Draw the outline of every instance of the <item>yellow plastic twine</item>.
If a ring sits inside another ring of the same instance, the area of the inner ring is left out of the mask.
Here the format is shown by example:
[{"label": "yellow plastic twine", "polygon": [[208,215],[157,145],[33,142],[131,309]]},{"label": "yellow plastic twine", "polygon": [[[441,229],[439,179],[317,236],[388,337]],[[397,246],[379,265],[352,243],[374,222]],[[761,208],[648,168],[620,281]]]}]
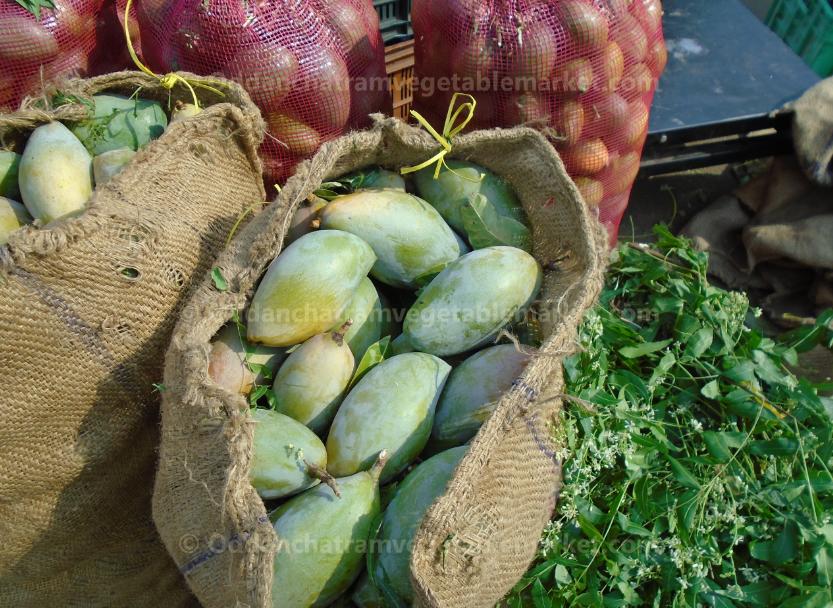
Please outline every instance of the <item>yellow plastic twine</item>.
[{"label": "yellow plastic twine", "polygon": [[[452,139],[463,130],[473,118],[477,103],[476,99],[471,95],[463,93],[454,93],[448,109],[442,135],[440,135],[420,113],[412,110],[411,115],[435,138],[442,148],[435,156],[418,165],[401,169],[401,174],[408,174],[422,170],[436,163],[436,168],[434,174],[434,179],[438,179],[442,168],[446,167],[450,172],[452,170],[447,166],[445,158],[452,150]],[[465,97],[470,100],[455,108],[457,101],[461,97]],[[459,125],[454,126],[463,113],[468,112]]]},{"label": "yellow plastic twine", "polygon": [[132,44],[129,28],[129,18],[132,2],[132,0],[127,0],[125,8],[124,23],[123,27],[125,35],[127,47],[131,58],[139,70],[148,75],[159,80],[160,84],[166,89],[171,90],[178,83],[182,83],[188,88],[192,95],[194,106],[199,109],[201,107],[197,96],[194,87],[202,88],[210,91],[224,98],[224,93],[218,89],[202,83],[192,82],[176,73],[172,72],[162,76],[155,73],[142,63],[138,57]]}]

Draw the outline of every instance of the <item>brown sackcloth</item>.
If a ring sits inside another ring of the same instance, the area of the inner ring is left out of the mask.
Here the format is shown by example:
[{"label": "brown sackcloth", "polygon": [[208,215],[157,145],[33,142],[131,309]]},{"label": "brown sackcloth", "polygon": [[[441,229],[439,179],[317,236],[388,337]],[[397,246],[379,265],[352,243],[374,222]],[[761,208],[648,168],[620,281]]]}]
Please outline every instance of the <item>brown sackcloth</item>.
[{"label": "brown sackcloth", "polygon": [[[85,214],[44,228],[25,227],[11,236],[7,246],[0,248],[0,540],[0,607],[179,607],[196,603],[154,530],[151,514],[152,482],[157,459],[159,397],[153,384],[161,381],[164,355],[177,315],[196,277],[203,278],[235,222],[248,207],[264,200],[257,149],[264,133],[259,113],[242,88],[223,82],[224,98],[198,88],[205,110],[195,118],[177,123],[138,153],[124,171],[95,191]],[[141,97],[189,101],[190,93],[179,85],[169,93],[157,80],[133,71],[61,84],[62,93],[84,97],[103,91],[130,95],[142,86]],[[30,108],[0,116],[0,139],[18,149],[32,129],[53,119],[83,118],[87,112],[83,105],[69,105],[50,112]]]},{"label": "brown sackcloth", "polygon": [[833,77],[822,81],[811,89],[792,105],[795,112],[795,118],[793,122],[793,137],[797,157],[809,178],[819,185],[833,186]]},{"label": "brown sackcloth", "polygon": [[[515,388],[507,393],[472,445],[445,494],[428,513],[415,542],[411,571],[419,606],[466,608],[493,606],[518,581],[534,557],[541,531],[552,514],[561,480],[552,431],[561,411],[562,356],[574,350],[576,329],[585,310],[594,302],[601,288],[607,252],[606,239],[598,221],[587,210],[552,146],[530,128],[476,132],[455,139],[452,157],[476,161],[507,179],[518,193],[533,226],[534,253],[545,269],[541,304],[546,343]],[[210,339],[252,296],[257,280],[281,249],[284,233],[296,207],[324,181],[365,166],[377,164],[393,169],[418,163],[436,154],[436,142],[427,133],[392,119],[378,117],[375,128],[328,143],[289,180],[276,202],[241,231],[217,262],[230,286],[221,293],[207,276],[190,301],[176,329],[166,360],[159,469],[154,494],[154,518],[164,542],[206,608],[271,607],[273,557],[277,541],[263,505],[248,479],[252,448],[252,427],[246,400],[214,385],[207,376]]]}]

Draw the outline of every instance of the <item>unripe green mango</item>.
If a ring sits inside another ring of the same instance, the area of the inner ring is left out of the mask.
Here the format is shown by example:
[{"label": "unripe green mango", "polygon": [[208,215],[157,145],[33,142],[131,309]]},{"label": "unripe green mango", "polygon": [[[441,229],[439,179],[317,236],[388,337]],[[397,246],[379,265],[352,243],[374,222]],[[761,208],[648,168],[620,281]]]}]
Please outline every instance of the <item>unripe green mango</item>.
[{"label": "unripe green mango", "polygon": [[31,133],[20,162],[18,179],[23,203],[32,216],[43,223],[80,213],[86,206],[93,191],[92,158],[79,140],[60,122],[51,122],[37,128]]},{"label": "unripe green mango", "polygon": [[383,191],[367,190],[336,198],[321,211],[321,224],[323,228],[344,230],[353,233],[368,242],[378,258],[370,274],[383,283],[396,287],[412,289],[418,286],[417,278],[458,258],[461,254],[460,247],[453,232],[435,209],[417,197],[403,192],[388,190]]},{"label": "unripe green mango", "polygon": [[249,395],[254,385],[262,385],[266,383],[267,377],[272,378],[274,373],[286,356],[286,349],[250,344],[242,338],[241,332],[245,333],[245,329],[241,329],[234,323],[229,323],[220,330],[212,341],[212,346],[209,356],[209,376],[219,385],[234,393]]},{"label": "unripe green mango", "polygon": [[337,332],[333,332],[312,337],[291,353],[278,371],[272,388],[278,404],[277,410],[307,426],[317,434],[324,435],[334,417],[352,376],[355,364],[353,355],[343,336]]},{"label": "unripe green mango", "polygon": [[379,590],[374,587],[367,573],[365,571],[354,586],[350,597],[354,605],[358,608],[387,608],[383,597]]},{"label": "unripe green mango", "polygon": [[520,249],[504,246],[497,246],[474,251],[453,262],[426,286],[405,317],[404,332],[416,350],[440,356],[452,355],[467,351],[482,344],[510,322],[515,314],[530,304],[539,290],[542,278],[541,268],[534,258]]},{"label": "unripe green mango", "polygon": [[326,469],[326,449],[320,439],[310,430],[302,424],[280,413],[263,409],[255,409],[250,412],[255,424],[254,430],[253,453],[250,474],[251,483],[261,497],[266,500],[281,498],[292,495],[317,485],[320,480],[320,473]]},{"label": "unripe green mango", "polygon": [[459,463],[469,448],[465,446],[444,451],[426,460],[413,469],[405,478],[397,489],[396,493],[385,511],[376,544],[379,549],[378,565],[384,573],[386,582],[400,598],[409,604],[414,601],[410,578],[410,560],[414,537],[427,510],[445,491],[446,487]]},{"label": "unripe green mango", "polygon": [[397,355],[414,352],[415,349],[405,334],[399,334],[390,344],[388,353],[390,357]]},{"label": "unripe green mango", "polygon": [[254,295],[248,314],[248,340],[273,346],[288,346],[300,343],[315,335],[328,331],[340,320],[361,282],[375,262],[376,258],[370,246],[356,235],[337,230],[320,230],[303,236],[291,244],[271,263]]},{"label": "unripe green mango", "polygon": [[121,172],[124,168],[135,156],[136,152],[127,147],[101,153],[93,158],[93,168],[95,183],[98,186],[110,181],[114,176]]},{"label": "unripe green mango", "polygon": [[377,342],[383,337],[382,331],[386,325],[382,301],[375,287],[369,278],[364,278],[349,305],[335,329],[350,321],[350,325],[344,337],[352,352],[356,362],[360,361],[368,347]]},{"label": "unripe green mango", "polygon": [[370,471],[358,473],[336,481],[342,497],[336,497],[332,489],[324,485],[319,485],[289,500],[270,515],[279,540],[279,547],[275,556],[272,601],[273,608],[302,608],[327,606],[351,586],[362,570],[371,524],[380,512],[379,473],[384,460],[380,460]]},{"label": "unripe green mango", "polygon": [[20,193],[18,185],[18,173],[20,160],[21,158],[19,154],[6,150],[0,150],[0,196],[15,199],[19,197]]},{"label": "unripe green mango", "polygon": [[530,355],[520,350],[513,344],[503,344],[481,350],[468,358],[452,371],[438,404],[431,436],[431,444],[436,450],[464,444],[476,434],[483,423],[490,416],[502,395],[511,389],[513,383],[522,373],[530,359]]},{"label": "unripe green mango", "polygon": [[525,224],[527,220],[521,204],[513,190],[506,181],[480,166],[473,163],[456,160],[447,160],[447,167],[443,167],[438,178],[434,179],[435,166],[431,166],[414,174],[414,182],[419,196],[435,207],[447,222],[457,231],[465,234],[465,228],[460,211],[474,194],[483,194],[492,205],[499,215],[512,218]]},{"label": "unripe green mango", "polygon": [[400,174],[380,168],[377,168],[365,173],[365,179],[358,190],[396,190],[404,192],[406,188],[405,180]]},{"label": "unripe green mango", "polygon": [[407,353],[390,358],[374,367],[357,383],[344,400],[336,415],[327,438],[328,472],[335,477],[349,475],[369,467],[380,450],[387,450],[390,456],[381,476],[382,483],[386,483],[407,467],[424,448],[430,434],[436,403],[451,368],[448,364],[436,357],[422,353]]},{"label": "unripe green mango", "polygon": [[9,235],[24,225],[32,222],[33,220],[22,204],[16,201],[0,196],[0,246],[7,243]]},{"label": "unripe green mango", "polygon": [[131,99],[118,95],[100,94],[92,97],[95,107],[91,117],[74,125],[72,131],[89,151],[94,155],[121,148],[129,148],[135,151],[162,135],[168,123],[167,117],[159,102],[142,99]]}]

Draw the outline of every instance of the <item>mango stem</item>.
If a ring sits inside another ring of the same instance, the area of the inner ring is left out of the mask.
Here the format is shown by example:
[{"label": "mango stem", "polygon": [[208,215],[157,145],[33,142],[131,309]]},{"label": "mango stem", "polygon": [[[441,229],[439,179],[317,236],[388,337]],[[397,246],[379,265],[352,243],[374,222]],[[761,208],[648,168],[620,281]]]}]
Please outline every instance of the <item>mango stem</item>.
[{"label": "mango stem", "polygon": [[325,468],[319,466],[304,459],[304,464],[306,465],[309,476],[319,480],[330,488],[338,498],[341,498],[341,494],[335,478],[328,473]]}]

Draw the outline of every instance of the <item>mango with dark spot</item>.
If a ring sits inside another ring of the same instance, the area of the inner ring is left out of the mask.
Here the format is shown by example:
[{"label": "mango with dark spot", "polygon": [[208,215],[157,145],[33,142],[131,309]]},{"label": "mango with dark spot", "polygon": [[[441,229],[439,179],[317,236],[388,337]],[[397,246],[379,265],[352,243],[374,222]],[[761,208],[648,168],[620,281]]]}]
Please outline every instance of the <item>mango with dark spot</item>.
[{"label": "mango with dark spot", "polygon": [[390,456],[382,474],[382,483],[386,483],[407,467],[423,449],[430,435],[436,404],[451,367],[439,358],[423,353],[407,353],[392,357],[371,369],[356,385],[346,397],[335,417],[327,439],[328,470],[331,475],[339,477],[369,468],[380,450],[387,450]]},{"label": "mango with dark spot", "polygon": [[250,473],[250,481],[261,497],[267,500],[282,498],[318,485],[319,479],[310,468],[310,464],[322,471],[326,469],[326,450],[320,439],[304,425],[282,414],[270,410],[256,409],[250,411],[254,424],[253,454]]},{"label": "mango with dark spot", "polygon": [[482,345],[509,323],[518,312],[524,310],[534,299],[541,286],[542,270],[534,258],[520,249],[504,246],[497,246],[477,250],[462,257],[450,264],[423,289],[415,303],[407,313],[404,324],[404,333],[415,350],[441,356],[458,354]]},{"label": "mango with dark spot", "polygon": [[320,230],[303,236],[291,244],[271,263],[255,293],[248,314],[248,337],[250,341],[275,346],[288,346],[300,343],[315,335],[328,331],[340,320],[359,286],[377,259],[370,246],[360,238],[347,232],[335,230]]},{"label": "mango with dark spot", "polygon": [[395,287],[411,289],[418,287],[418,278],[458,258],[461,254],[460,246],[454,234],[438,212],[429,204],[415,196],[395,190],[366,190],[337,198],[321,211],[321,227],[348,231],[360,237],[369,243],[378,259],[371,271],[371,275],[383,283]]}]

